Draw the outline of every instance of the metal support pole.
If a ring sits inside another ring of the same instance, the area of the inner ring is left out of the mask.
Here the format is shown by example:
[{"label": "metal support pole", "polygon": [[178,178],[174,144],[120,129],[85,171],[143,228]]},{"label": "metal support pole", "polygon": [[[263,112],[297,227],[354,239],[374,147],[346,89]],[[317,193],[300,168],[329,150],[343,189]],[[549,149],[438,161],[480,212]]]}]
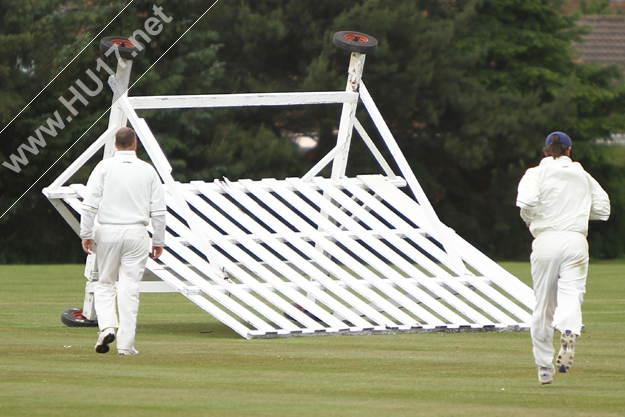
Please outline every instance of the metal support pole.
[{"label": "metal support pole", "polygon": [[[114,127],[118,128],[115,131],[127,125],[127,118],[118,102],[119,99],[128,89],[133,60],[119,58],[115,77],[110,76],[109,83],[113,91],[112,108],[111,106],[108,128]],[[104,159],[112,157],[115,152],[114,139],[114,133],[113,136],[106,142],[104,150]]]},{"label": "metal support pole", "polygon": [[[357,106],[357,102],[353,103],[346,103],[343,105],[337,138],[337,147],[342,149],[334,159],[332,169],[331,178],[336,179],[344,177],[347,164],[350,146]],[[348,78],[345,92],[358,93],[360,83],[364,67],[365,59],[366,55],[352,51],[348,72]]]}]

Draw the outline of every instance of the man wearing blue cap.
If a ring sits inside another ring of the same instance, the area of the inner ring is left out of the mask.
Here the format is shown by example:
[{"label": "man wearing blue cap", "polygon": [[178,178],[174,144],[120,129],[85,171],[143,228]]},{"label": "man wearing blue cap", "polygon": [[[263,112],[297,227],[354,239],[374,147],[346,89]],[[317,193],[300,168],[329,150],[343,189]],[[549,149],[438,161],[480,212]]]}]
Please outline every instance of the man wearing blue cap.
[{"label": "man wearing blue cap", "polygon": [[555,351],[553,344],[554,328],[561,332],[561,347],[555,362],[559,372],[567,373],[573,361],[575,344],[582,327],[581,306],[585,289],[589,258],[587,237],[589,220],[608,220],[610,213],[610,202],[607,194],[593,177],[585,171],[580,163],[571,161],[571,138],[562,132],[553,132],[547,136],[544,151],[545,156],[537,167],[529,168],[519,183],[516,204],[533,237],[531,260],[531,271],[536,302],[532,316],[531,333],[535,363],[538,367],[538,376],[540,384],[551,384],[556,371],[553,362]]}]

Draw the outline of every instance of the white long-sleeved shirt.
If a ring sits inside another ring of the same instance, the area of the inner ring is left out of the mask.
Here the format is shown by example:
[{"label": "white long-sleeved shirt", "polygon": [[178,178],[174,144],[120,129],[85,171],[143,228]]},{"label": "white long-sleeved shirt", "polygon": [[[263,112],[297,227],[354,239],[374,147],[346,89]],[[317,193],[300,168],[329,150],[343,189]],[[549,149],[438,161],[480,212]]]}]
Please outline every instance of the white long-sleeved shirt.
[{"label": "white long-sleeved shirt", "polygon": [[542,159],[539,166],[528,169],[519,184],[516,204],[521,210],[520,214],[524,221],[529,225],[530,231],[535,238],[544,231],[569,231],[578,232],[588,236],[588,220],[608,220],[610,213],[610,203],[608,195],[594,178],[584,170],[581,164],[572,161],[569,157],[563,156],[555,159],[549,156]]},{"label": "white long-sleeved shirt", "polygon": [[149,164],[137,158],[135,151],[117,151],[113,157],[101,161],[94,169],[88,180],[86,192],[82,205],[81,228],[81,239],[92,239],[93,216],[96,212],[99,224],[114,224],[119,225],[142,224],[147,226],[151,217],[154,229],[154,246],[163,246],[165,224],[163,220],[166,213],[166,206],[162,184],[154,168]]}]

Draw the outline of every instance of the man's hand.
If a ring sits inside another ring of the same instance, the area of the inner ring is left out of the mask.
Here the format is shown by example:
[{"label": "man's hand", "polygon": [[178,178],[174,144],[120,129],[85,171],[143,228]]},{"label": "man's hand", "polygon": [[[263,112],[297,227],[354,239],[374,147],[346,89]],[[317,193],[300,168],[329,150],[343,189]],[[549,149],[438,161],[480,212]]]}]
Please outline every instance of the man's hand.
[{"label": "man's hand", "polygon": [[93,240],[91,239],[83,239],[82,242],[82,247],[84,252],[88,254],[92,254],[93,252]]},{"label": "man's hand", "polygon": [[152,245],[152,250],[150,254],[150,258],[154,260],[158,259],[161,255],[163,251],[163,247],[153,246]]}]

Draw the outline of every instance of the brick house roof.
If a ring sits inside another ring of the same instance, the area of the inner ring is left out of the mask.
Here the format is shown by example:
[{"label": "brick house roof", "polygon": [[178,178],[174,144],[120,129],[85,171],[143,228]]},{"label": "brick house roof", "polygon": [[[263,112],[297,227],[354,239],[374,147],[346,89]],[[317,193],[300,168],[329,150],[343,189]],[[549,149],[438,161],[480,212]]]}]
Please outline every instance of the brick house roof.
[{"label": "brick house roof", "polygon": [[583,36],[584,42],[574,45],[574,49],[580,52],[579,59],[582,63],[602,62],[611,65],[616,65],[622,69],[625,69],[625,15],[596,15],[592,16],[583,16],[577,23],[583,26],[590,26],[593,33]]}]

